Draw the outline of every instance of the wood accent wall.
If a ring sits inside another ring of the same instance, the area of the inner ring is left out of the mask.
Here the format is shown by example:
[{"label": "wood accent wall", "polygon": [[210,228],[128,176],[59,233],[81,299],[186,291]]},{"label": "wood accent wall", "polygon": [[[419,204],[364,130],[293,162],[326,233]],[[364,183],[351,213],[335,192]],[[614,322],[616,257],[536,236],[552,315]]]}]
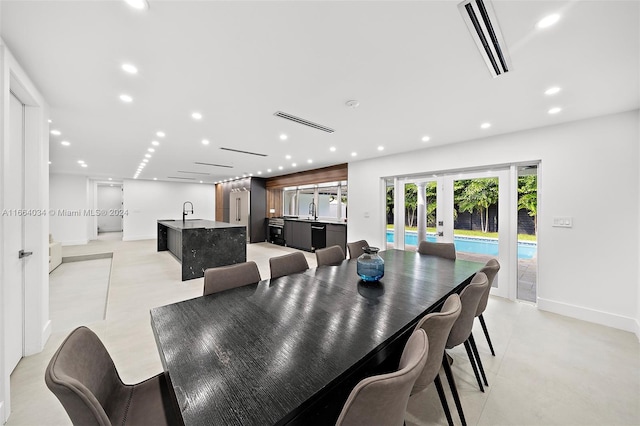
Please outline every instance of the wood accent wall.
[{"label": "wood accent wall", "polygon": [[[269,178],[266,181],[267,195],[267,217],[278,217],[283,215],[283,208],[282,189],[286,187],[321,183],[326,182],[348,180],[348,163],[328,167]],[[275,209],[275,213],[270,213],[270,209]]]},{"label": "wood accent wall", "polygon": [[223,192],[223,188],[221,184],[215,184],[215,191],[216,192],[215,199],[215,220],[222,222],[224,221],[224,207]]}]

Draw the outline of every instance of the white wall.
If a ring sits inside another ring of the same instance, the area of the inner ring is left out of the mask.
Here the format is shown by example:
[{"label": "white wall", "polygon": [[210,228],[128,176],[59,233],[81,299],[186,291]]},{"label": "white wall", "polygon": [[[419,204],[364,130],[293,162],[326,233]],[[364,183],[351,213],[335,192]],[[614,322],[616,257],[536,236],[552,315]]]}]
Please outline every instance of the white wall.
[{"label": "white wall", "polygon": [[72,245],[87,244],[90,238],[89,230],[91,225],[92,219],[88,213],[93,208],[88,198],[88,188],[89,184],[87,178],[83,176],[59,174],[51,174],[49,182],[49,208],[51,213],[49,217],[50,231],[54,240],[65,245]]},{"label": "white wall", "polygon": [[123,240],[155,239],[157,235],[157,220],[170,219],[182,220],[183,202],[192,201],[194,208],[194,214],[187,216],[187,219],[200,219],[215,220],[215,189],[214,185],[136,180],[124,180],[123,188],[125,216],[123,222]]},{"label": "white wall", "polygon": [[122,204],[123,198],[121,185],[97,185],[97,209],[103,212],[107,212],[107,215],[101,215],[97,217],[97,225],[100,232],[117,232],[122,231],[122,217],[117,215],[111,214],[113,212],[119,212],[123,208]]},{"label": "white wall", "polygon": [[[348,241],[365,239],[375,246],[383,246],[384,202],[381,177],[422,173],[540,160],[538,284],[538,308],[630,331],[636,331],[640,305],[639,295],[638,244],[640,207],[638,165],[639,115],[637,110],[629,112],[477,140],[349,164],[349,214]],[[573,216],[573,228],[552,228],[553,216]]]}]

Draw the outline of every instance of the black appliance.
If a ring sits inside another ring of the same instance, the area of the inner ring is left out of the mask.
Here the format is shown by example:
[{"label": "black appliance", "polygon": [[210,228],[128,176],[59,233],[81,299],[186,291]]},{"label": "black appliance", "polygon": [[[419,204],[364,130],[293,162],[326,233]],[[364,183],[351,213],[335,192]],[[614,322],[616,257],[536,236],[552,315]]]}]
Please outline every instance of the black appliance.
[{"label": "black appliance", "polygon": [[326,247],[326,224],[312,224],[311,227],[312,246],[312,250],[322,249]]},{"label": "black appliance", "polygon": [[268,241],[271,243],[284,246],[285,245],[284,230],[284,218],[268,218]]}]

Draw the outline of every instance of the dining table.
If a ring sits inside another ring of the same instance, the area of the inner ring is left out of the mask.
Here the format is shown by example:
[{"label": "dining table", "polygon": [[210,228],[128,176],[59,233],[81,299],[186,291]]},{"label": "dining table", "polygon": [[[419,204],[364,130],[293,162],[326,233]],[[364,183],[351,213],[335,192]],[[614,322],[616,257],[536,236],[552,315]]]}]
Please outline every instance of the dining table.
[{"label": "dining table", "polygon": [[334,424],[351,389],[364,377],[395,370],[403,347],[419,320],[425,315],[438,310],[449,295],[461,291],[485,264],[477,262],[447,259],[396,249],[378,252],[385,262],[384,276],[377,282],[365,282],[357,275],[357,259],[348,259],[336,265],[311,268],[306,271],[260,282],[152,309],[150,313],[152,328],[173,399],[184,425],[239,425]]}]

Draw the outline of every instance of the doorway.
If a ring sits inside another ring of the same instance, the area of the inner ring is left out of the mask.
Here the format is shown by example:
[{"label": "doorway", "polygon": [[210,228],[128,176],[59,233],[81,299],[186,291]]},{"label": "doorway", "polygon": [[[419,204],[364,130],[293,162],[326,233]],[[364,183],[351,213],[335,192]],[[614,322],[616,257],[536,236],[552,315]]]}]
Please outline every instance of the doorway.
[{"label": "doorway", "polygon": [[113,183],[98,183],[96,193],[96,204],[98,213],[96,222],[98,239],[103,240],[122,240],[123,224],[123,189],[121,184]]}]

